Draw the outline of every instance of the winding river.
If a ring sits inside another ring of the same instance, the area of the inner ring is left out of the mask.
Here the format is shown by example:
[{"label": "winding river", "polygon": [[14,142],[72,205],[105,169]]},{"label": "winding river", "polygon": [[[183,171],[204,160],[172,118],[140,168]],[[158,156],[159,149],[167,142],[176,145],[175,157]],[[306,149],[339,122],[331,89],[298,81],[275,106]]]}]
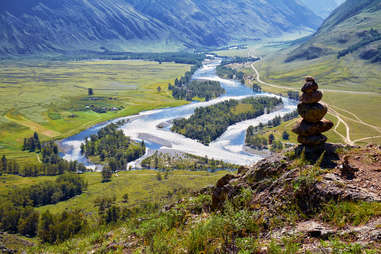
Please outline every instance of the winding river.
[{"label": "winding river", "polygon": [[[224,95],[218,98],[205,102],[194,102],[183,106],[142,112],[138,115],[130,116],[121,118],[94,126],[76,135],[63,140],[59,143],[62,150],[61,156],[67,160],[78,160],[93,169],[99,167],[90,163],[80,152],[80,144],[89,136],[96,133],[111,122],[116,122],[122,120],[127,120],[126,124],[121,127],[125,134],[135,140],[144,140],[147,146],[147,152],[145,157],[159,150],[171,153],[182,152],[200,156],[203,156],[241,165],[246,165],[251,164],[263,158],[262,157],[245,152],[244,147],[244,142],[246,129],[251,125],[256,126],[262,123],[266,123],[277,116],[282,116],[296,109],[296,102],[282,97],[285,106],[274,112],[230,126],[224,134],[208,146],[206,146],[196,141],[170,131],[169,126],[170,121],[177,118],[188,117],[192,114],[197,107],[204,107],[231,99],[241,99],[252,96],[267,96],[280,97],[276,95],[267,93],[255,93],[249,88],[237,81],[222,79],[216,75],[216,68],[222,61],[218,58],[206,60],[203,66],[193,75],[193,79],[202,80],[210,80],[219,81],[226,91]],[[138,169],[142,158],[128,165]]]}]

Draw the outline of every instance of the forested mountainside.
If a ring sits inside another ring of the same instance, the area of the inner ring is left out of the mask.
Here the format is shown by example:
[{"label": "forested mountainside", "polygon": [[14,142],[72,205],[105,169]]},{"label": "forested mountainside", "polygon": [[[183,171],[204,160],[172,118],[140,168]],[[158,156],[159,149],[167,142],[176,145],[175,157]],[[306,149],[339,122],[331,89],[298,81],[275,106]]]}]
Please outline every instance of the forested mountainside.
[{"label": "forested mountainside", "polygon": [[333,54],[337,54],[338,59],[349,54],[355,54],[356,57],[373,62],[381,62],[381,0],[348,0],[335,10],[324,22],[315,35],[291,53],[287,61],[292,61],[298,59],[312,59],[320,57],[324,55]]},{"label": "forested mountainside", "polygon": [[113,51],[128,51],[133,44],[136,49],[137,41],[142,48],[148,45],[154,45],[158,48],[169,48],[173,50],[189,47],[219,46],[236,40],[253,39],[280,35],[285,32],[318,28],[323,20],[296,0],[272,0],[260,1],[240,0],[236,1],[166,0],[157,1],[153,0],[94,0],[90,1],[80,0],[69,0],[65,1],[51,0],[2,0],[0,4],[0,54],[32,54],[38,52],[71,52],[80,50]]}]

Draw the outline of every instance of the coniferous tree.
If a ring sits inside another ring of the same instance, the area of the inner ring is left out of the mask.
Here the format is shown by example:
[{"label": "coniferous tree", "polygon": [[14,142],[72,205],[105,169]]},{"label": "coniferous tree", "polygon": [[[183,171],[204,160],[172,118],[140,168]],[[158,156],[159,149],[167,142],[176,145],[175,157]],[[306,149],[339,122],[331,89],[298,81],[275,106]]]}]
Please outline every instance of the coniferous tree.
[{"label": "coniferous tree", "polygon": [[104,217],[104,222],[107,224],[114,223],[118,221],[120,217],[120,208],[118,206],[112,205],[111,207],[106,210]]},{"label": "coniferous tree", "polygon": [[53,243],[56,241],[56,236],[53,228],[54,224],[53,217],[51,213],[48,210],[41,215],[41,219],[38,228],[38,235],[40,239],[44,242]]},{"label": "coniferous tree", "polygon": [[123,203],[128,203],[129,197],[127,192],[126,194],[124,194],[122,198],[123,198]]},{"label": "coniferous tree", "polygon": [[105,166],[102,171],[102,181],[103,183],[110,182],[112,177],[112,171],[110,167],[109,166]]},{"label": "coniferous tree", "polygon": [[24,138],[23,146],[22,150],[24,151],[27,150],[27,138]]},{"label": "coniferous tree", "polygon": [[287,131],[284,131],[282,135],[282,138],[285,140],[289,140],[289,135]]},{"label": "coniferous tree", "polygon": [[271,146],[275,138],[273,134],[270,134],[268,138],[268,142]]},{"label": "coniferous tree", "polygon": [[35,141],[35,145],[36,149],[39,149],[37,150],[41,151],[41,144],[39,138],[39,136],[37,132],[34,132],[34,137],[33,137]]},{"label": "coniferous tree", "polygon": [[6,173],[7,171],[7,160],[5,155],[3,155],[1,160],[2,164],[1,162],[2,166],[2,172]]},{"label": "coniferous tree", "polygon": [[30,208],[25,210],[24,213],[23,217],[19,220],[18,227],[18,232],[23,235],[27,236],[32,237],[36,236],[37,232],[39,217],[39,213]]}]

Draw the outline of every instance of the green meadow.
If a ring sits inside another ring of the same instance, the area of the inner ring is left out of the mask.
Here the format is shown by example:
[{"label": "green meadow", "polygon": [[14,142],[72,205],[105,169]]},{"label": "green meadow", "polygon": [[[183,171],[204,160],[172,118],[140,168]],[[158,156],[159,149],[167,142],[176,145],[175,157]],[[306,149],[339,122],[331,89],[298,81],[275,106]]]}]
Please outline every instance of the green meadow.
[{"label": "green meadow", "polygon": [[[151,109],[181,105],[186,102],[173,99],[167,88],[169,82],[172,82],[190,69],[189,65],[170,63],[164,63],[160,64],[156,62],[132,60],[122,60],[118,61],[108,60],[80,61],[41,61],[34,60],[20,61],[0,61],[0,153],[21,161],[33,161],[37,159],[35,154],[21,152],[23,138],[33,135],[34,130],[38,132],[43,140],[63,138],[77,133],[97,123]],[[95,113],[90,107],[113,109],[103,113]],[[94,92],[93,98],[88,96],[88,88],[92,88]],[[158,91],[158,86],[162,88]]]},{"label": "green meadow", "polygon": [[[225,175],[228,171],[220,171],[213,173],[202,171],[194,171],[178,170],[166,173],[150,170],[140,170],[138,171],[124,171],[113,174],[112,181],[107,183],[102,183],[102,178],[101,173],[86,173],[82,175],[88,183],[88,188],[80,195],[66,201],[60,202],[54,205],[46,205],[35,209],[42,213],[48,209],[52,214],[59,214],[66,210],[79,209],[85,212],[89,227],[76,238],[71,239],[62,244],[66,247],[54,245],[42,245],[37,237],[33,238],[29,238],[18,235],[8,234],[2,239],[8,248],[12,248],[25,251],[28,253],[84,253],[84,249],[92,248],[88,242],[89,238],[96,237],[113,230],[117,230],[123,222],[119,222],[111,225],[98,225],[98,209],[95,205],[95,200],[103,198],[110,198],[114,200],[114,204],[122,207],[135,208],[140,208],[149,203],[153,203],[162,205],[172,203],[177,201],[184,197],[189,197],[194,192],[198,191],[202,188],[215,184],[218,179]],[[0,177],[0,199],[7,196],[9,191],[16,187],[26,187],[46,181],[54,181],[56,177],[23,177],[11,175],[4,175]],[[74,249],[68,250],[66,245],[73,240],[79,244],[85,244],[79,249]],[[128,202],[125,202],[123,195],[128,194]],[[30,244],[36,245],[36,248],[30,248]]]},{"label": "green meadow", "polygon": [[[121,203],[124,194],[128,194],[128,206],[132,207],[151,202],[160,202],[163,198],[168,199],[168,193],[176,200],[176,197],[198,190],[209,185],[214,185],[216,181],[226,174],[228,171],[220,171],[212,173],[204,171],[196,171],[178,170],[167,173],[162,173],[152,170],[140,170],[138,171],[124,171],[113,174],[112,181],[108,183],[102,183],[102,178],[101,173],[87,173],[83,174],[84,179],[88,182],[88,189],[82,194],[66,201],[60,202],[54,205],[43,206],[38,208],[40,212],[48,210],[54,213],[59,213],[66,209],[78,208],[83,209],[89,212],[95,212],[97,208],[94,206],[94,202],[97,198],[108,197],[115,198],[117,203]],[[12,188],[17,187],[25,187],[47,181],[54,181],[56,177],[23,177],[11,175],[0,176],[0,197],[5,197]],[[159,174],[161,179],[157,179]]]}]

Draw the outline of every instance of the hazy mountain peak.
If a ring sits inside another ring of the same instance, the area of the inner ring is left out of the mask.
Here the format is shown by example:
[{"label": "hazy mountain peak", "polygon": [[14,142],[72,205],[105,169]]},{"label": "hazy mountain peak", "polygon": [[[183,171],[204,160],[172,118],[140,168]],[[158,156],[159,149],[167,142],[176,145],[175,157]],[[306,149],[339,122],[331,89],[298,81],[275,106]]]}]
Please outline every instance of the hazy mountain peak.
[{"label": "hazy mountain peak", "polygon": [[318,0],[320,1],[312,0],[298,0],[299,2],[311,10],[317,15],[323,18],[325,18],[329,16],[332,12],[335,9],[343,2],[346,0]]}]

